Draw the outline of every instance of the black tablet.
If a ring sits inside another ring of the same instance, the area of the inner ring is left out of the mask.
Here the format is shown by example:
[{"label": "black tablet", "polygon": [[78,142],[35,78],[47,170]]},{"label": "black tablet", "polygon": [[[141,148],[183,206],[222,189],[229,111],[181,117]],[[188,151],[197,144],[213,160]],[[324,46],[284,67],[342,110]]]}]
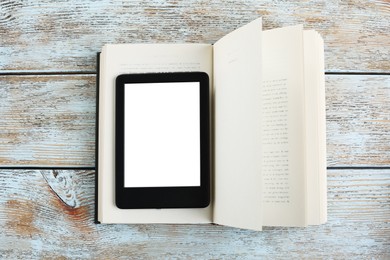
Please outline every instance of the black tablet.
[{"label": "black tablet", "polygon": [[115,194],[117,207],[123,209],[160,208],[198,208],[207,207],[210,202],[210,180],[209,89],[209,76],[203,72],[180,72],[178,73],[164,73],[130,74],[121,75],[116,78],[116,115],[115,142],[116,190]]}]

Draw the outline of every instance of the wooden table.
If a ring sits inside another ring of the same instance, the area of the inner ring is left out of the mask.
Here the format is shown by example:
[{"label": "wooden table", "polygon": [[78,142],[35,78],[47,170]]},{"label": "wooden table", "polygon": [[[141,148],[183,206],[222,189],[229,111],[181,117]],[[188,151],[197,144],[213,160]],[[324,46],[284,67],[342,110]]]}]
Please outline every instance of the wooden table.
[{"label": "wooden table", "polygon": [[[120,257],[131,258],[227,258],[374,258],[390,259],[390,3],[385,0],[361,1],[284,1],[280,0],[210,1],[160,1],[156,0],[138,1],[76,1],[25,1],[1,0],[0,5],[0,247],[0,258],[95,258],[112,259]],[[262,15],[265,29],[297,24],[318,30],[325,39],[326,71],[328,195],[328,224],[305,228],[267,228],[262,233],[214,225],[96,225],[93,221],[94,210],[95,122],[95,54],[106,43],[214,42],[227,33]]]}]

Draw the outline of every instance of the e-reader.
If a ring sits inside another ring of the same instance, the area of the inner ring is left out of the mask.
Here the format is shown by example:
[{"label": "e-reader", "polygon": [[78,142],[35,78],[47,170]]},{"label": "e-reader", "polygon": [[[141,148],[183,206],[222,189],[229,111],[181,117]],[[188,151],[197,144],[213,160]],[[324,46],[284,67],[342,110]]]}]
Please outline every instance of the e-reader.
[{"label": "e-reader", "polygon": [[178,72],[176,73],[161,73],[127,74],[120,75],[116,78],[115,123],[115,199],[117,207],[123,209],[168,208],[200,208],[207,207],[210,202],[210,125],[209,76],[203,72]]}]

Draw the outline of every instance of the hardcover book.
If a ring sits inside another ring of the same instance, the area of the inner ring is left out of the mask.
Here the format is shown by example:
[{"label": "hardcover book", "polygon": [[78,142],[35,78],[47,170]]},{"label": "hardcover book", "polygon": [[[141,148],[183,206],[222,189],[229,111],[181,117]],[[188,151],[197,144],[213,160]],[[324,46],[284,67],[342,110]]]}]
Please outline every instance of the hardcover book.
[{"label": "hardcover book", "polygon": [[[263,31],[260,18],[228,34],[213,44],[107,44],[102,48],[99,61],[98,94],[96,220],[101,223],[211,223],[255,230],[261,230],[263,226],[294,226],[299,227],[322,224],[327,220],[326,147],[324,63],[324,50],[322,37],[315,30],[304,30],[302,26],[293,26]],[[115,203],[115,80],[118,75],[136,73],[193,72],[206,72],[209,76],[211,112],[210,118],[211,162],[211,204],[205,208],[119,209]]]}]

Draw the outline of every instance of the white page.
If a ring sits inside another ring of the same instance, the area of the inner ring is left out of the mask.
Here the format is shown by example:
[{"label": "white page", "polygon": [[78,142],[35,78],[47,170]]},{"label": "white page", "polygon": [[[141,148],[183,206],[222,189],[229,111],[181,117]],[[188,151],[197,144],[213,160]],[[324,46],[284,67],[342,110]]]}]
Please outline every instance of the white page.
[{"label": "white page", "polygon": [[305,79],[306,133],[306,155],[307,188],[308,194],[307,198],[308,208],[308,225],[317,225],[326,222],[326,148],[325,125],[325,103],[323,53],[322,37],[317,32],[312,30],[304,32]]},{"label": "white page", "polygon": [[116,207],[114,196],[115,189],[114,170],[115,147],[114,130],[115,123],[114,118],[114,103],[115,95],[114,91],[115,79],[117,75],[127,73],[198,71],[205,71],[212,79],[212,46],[207,44],[126,44],[121,45],[108,45],[104,46],[101,56],[101,65],[99,103],[100,101],[99,118],[99,152],[98,169],[99,179],[98,220],[104,223],[208,223],[212,221],[212,207],[197,209],[136,209],[122,210]]},{"label": "white page", "polygon": [[262,230],[262,211],[260,162],[259,158],[260,118],[261,120],[260,106],[261,66],[261,18],[225,36],[214,45],[214,74],[215,108],[215,190],[214,223],[249,229]]},{"label": "white page", "polygon": [[319,151],[319,167],[320,199],[320,224],[327,222],[327,177],[326,144],[326,107],[325,84],[325,75],[324,46],[324,42],[321,36],[317,33],[318,48],[319,72],[318,85],[319,89],[318,102],[318,125]]},{"label": "white page", "polygon": [[293,26],[263,32],[262,52],[263,64],[262,107],[262,131],[261,135],[262,141],[262,165],[263,187],[263,226],[306,226],[306,187],[305,164],[305,142],[304,109],[303,48],[303,31],[302,26]]}]

